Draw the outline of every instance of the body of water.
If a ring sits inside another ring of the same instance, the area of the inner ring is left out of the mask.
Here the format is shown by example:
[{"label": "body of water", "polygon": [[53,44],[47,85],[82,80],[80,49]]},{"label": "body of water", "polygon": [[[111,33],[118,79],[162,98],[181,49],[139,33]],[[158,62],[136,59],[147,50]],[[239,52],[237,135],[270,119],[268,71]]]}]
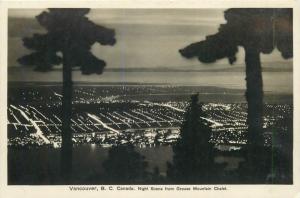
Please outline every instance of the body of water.
[{"label": "body of water", "polygon": [[[40,147],[38,148],[21,149],[11,148],[8,149],[8,164],[9,184],[48,184],[54,183],[59,179],[60,163],[60,149],[57,149],[45,147]],[[87,181],[91,178],[94,178],[102,174],[104,170],[102,164],[107,158],[109,148],[103,148],[92,144],[90,145],[86,145],[74,146],[73,151],[73,176],[74,180],[83,181]],[[158,167],[162,175],[166,175],[166,165],[167,161],[172,161],[172,147],[168,146],[161,146],[157,147],[135,148],[140,154],[144,155],[148,164],[148,169],[151,173],[155,167]]]},{"label": "body of water", "polygon": [[[8,173],[9,177],[8,184],[24,184],[28,185],[33,184],[54,184],[59,181],[60,161],[60,149],[44,147],[37,148],[22,149],[8,148]],[[73,178],[75,182],[82,183],[88,183],[100,176],[104,171],[102,164],[107,158],[109,148],[103,148],[93,144],[89,145],[84,145],[74,146],[73,151]],[[167,166],[167,161],[172,162],[173,152],[171,146],[160,146],[156,147],[152,147],[140,148],[136,147],[136,150],[141,154],[145,156],[145,159],[148,163],[148,171],[153,172],[154,167],[158,167],[161,175],[166,176]],[[229,156],[230,157],[222,156],[217,156],[215,159],[216,163],[227,163],[225,170],[235,170],[243,160],[239,157]]]}]

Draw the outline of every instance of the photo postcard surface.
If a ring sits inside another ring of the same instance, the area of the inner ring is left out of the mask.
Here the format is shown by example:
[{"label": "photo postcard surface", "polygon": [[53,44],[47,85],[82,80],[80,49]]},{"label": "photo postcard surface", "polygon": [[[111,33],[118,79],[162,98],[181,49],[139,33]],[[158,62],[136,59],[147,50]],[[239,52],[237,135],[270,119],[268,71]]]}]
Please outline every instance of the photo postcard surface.
[{"label": "photo postcard surface", "polygon": [[262,1],[258,2],[226,1],[207,2],[149,1],[132,2],[128,1],[73,2],[3,1],[1,5],[1,105],[1,197],[51,197],[55,196],[80,197],[113,197],[117,196],[132,197],[148,196],[175,197],[300,197],[299,184],[299,109],[298,105],[299,63],[299,1]]}]

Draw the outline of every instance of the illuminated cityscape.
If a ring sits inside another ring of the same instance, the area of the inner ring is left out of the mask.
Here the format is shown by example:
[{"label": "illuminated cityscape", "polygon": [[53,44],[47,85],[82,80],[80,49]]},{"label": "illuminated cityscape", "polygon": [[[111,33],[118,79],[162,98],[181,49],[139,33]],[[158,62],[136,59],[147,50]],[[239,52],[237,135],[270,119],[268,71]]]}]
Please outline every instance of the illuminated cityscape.
[{"label": "illuminated cityscape", "polygon": [[[137,146],[142,147],[162,145],[168,145],[174,143],[179,136],[180,126],[184,118],[184,113],[188,103],[183,97],[176,97],[170,98],[173,94],[184,95],[188,98],[188,92],[194,93],[197,87],[192,87],[182,88],[180,93],[176,92],[179,88],[167,86],[114,86],[92,87],[82,87],[78,86],[74,91],[72,125],[73,139],[74,145],[83,144],[95,144],[104,147],[109,147],[116,144],[122,144],[130,142]],[[61,146],[61,97],[59,87],[54,86],[49,89],[44,89],[40,87],[33,88],[13,89],[10,90],[8,111],[8,146],[36,146],[47,145],[56,148]],[[216,147],[221,149],[225,145],[231,145],[231,148],[238,147],[246,144],[246,132],[247,128],[246,121],[247,116],[246,111],[247,105],[244,103],[223,103],[219,102],[213,103],[210,102],[203,105],[203,109],[207,117],[200,118],[209,123],[213,130],[211,141],[216,144]],[[283,126],[276,126],[276,123],[284,118],[283,115],[292,115],[292,105],[288,104],[266,104],[264,109],[264,135],[266,145],[271,145],[274,130],[284,133],[287,131]],[[166,96],[162,99],[158,100],[156,96]],[[130,99],[134,96],[135,100]]]}]

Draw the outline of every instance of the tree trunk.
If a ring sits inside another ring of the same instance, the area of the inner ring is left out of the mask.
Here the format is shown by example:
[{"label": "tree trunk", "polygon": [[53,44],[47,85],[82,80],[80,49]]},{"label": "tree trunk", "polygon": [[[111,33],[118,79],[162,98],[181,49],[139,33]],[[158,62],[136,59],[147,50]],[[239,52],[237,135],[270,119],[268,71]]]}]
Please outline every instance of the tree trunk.
[{"label": "tree trunk", "polygon": [[263,93],[262,72],[260,60],[260,55],[258,50],[254,48],[245,48],[246,76],[246,88],[247,86],[246,95],[246,99],[248,103],[247,116],[247,126],[248,124],[247,138],[248,142],[247,167],[248,182],[255,183],[259,182],[263,182],[265,175],[263,168],[265,163],[265,154],[263,146],[264,145],[263,130]]},{"label": "tree trunk", "polygon": [[71,126],[72,104],[72,92],[73,88],[72,81],[72,69],[69,55],[67,51],[69,49],[66,49],[63,53],[63,87],[62,110],[62,136],[61,159],[61,175],[64,183],[65,182],[69,182],[72,172],[72,135]]},{"label": "tree trunk", "polygon": [[245,50],[246,55],[245,59],[246,65],[246,88],[247,86],[246,95],[246,99],[248,103],[247,115],[248,133],[248,144],[252,147],[263,146],[264,142],[263,137],[263,132],[262,128],[263,122],[263,93],[262,72],[260,60],[260,55],[258,50],[251,48]]}]

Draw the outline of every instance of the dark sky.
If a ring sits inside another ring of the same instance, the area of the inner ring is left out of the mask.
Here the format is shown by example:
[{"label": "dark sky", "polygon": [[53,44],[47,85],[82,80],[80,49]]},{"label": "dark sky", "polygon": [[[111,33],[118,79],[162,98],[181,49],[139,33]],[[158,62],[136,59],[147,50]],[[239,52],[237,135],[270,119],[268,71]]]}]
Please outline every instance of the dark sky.
[{"label": "dark sky", "polygon": [[[156,68],[160,67],[181,68],[196,68],[199,70],[204,70],[211,69],[212,71],[220,69],[235,70],[237,67],[244,68],[244,53],[242,48],[239,49],[238,60],[235,66],[230,66],[226,59],[208,65],[199,62],[195,59],[189,60],[182,58],[178,52],[179,49],[193,42],[202,40],[207,35],[216,33],[220,24],[225,22],[222,9],[92,9],[88,16],[95,23],[115,29],[117,42],[115,46],[102,46],[96,43],[91,50],[95,55],[107,62],[107,68]],[[10,9],[8,13],[9,17],[8,22],[8,65],[10,68],[15,67],[19,68],[20,66],[16,61],[16,59],[31,52],[22,46],[21,39],[26,36],[30,36],[34,33],[44,31],[42,27],[37,23],[34,17],[40,13],[43,9]],[[273,63],[278,66],[278,62],[288,68],[292,71],[292,67],[291,60],[283,60],[276,49],[272,54],[266,55],[262,55],[261,61],[269,66]],[[22,69],[22,75],[15,70],[13,73],[9,74],[9,80],[35,79],[36,74],[30,70],[24,74],[24,69]],[[51,78],[56,78],[54,74],[50,74]],[[285,77],[289,79],[291,74]]]}]

